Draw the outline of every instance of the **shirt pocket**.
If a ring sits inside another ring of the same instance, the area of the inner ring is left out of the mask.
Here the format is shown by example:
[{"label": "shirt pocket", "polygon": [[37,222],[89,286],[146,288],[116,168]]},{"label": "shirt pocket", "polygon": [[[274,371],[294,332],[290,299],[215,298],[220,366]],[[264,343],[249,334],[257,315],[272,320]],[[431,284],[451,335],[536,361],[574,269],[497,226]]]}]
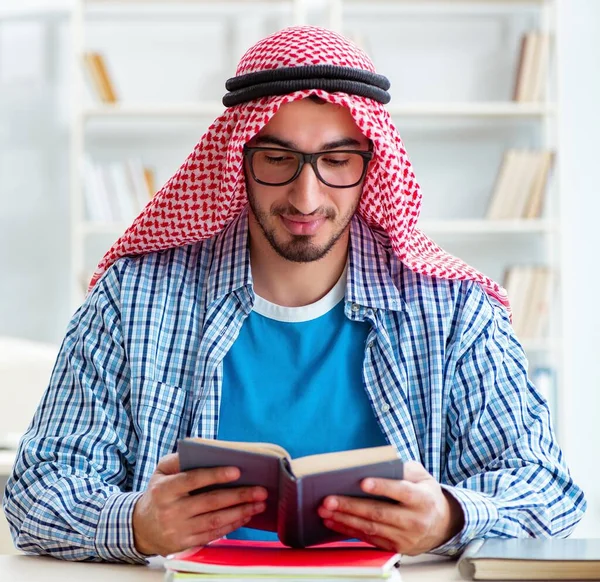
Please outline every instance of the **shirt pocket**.
[{"label": "shirt pocket", "polygon": [[160,459],[164,456],[176,450],[177,441],[185,435],[188,394],[185,389],[148,378],[133,378],[131,394],[132,402],[132,418],[137,438],[137,450],[133,483],[133,490],[140,490],[145,488]]}]

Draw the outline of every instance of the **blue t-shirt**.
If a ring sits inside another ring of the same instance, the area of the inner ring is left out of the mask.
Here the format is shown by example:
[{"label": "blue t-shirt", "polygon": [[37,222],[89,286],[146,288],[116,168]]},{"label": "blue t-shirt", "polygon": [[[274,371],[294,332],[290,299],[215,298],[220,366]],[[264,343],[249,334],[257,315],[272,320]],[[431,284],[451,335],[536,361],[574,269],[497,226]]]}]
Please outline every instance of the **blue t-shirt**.
[{"label": "blue t-shirt", "polygon": [[[339,451],[387,444],[363,386],[363,363],[365,343],[369,330],[369,323],[349,321],[344,314],[345,272],[334,288],[320,301],[305,307],[292,308],[275,305],[257,296],[254,308],[242,327],[239,336],[224,360],[224,374],[219,421],[218,438],[224,440],[270,442],[284,447],[293,458],[319,453]],[[243,528],[227,537],[246,539],[277,539],[276,534]]]}]

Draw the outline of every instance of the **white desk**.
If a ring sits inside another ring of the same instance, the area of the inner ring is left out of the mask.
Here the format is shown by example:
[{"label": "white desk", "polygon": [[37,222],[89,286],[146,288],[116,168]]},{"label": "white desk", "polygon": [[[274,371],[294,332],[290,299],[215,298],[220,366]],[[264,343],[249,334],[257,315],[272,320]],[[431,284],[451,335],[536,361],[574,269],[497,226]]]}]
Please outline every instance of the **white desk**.
[{"label": "white desk", "polygon": [[[135,566],[115,564],[66,562],[46,557],[0,555],[0,582],[142,582],[161,582],[165,576],[161,558],[152,559],[149,566]],[[406,558],[401,568],[402,582],[446,582],[462,580],[457,571],[455,562],[434,556],[423,556],[416,558]]]}]

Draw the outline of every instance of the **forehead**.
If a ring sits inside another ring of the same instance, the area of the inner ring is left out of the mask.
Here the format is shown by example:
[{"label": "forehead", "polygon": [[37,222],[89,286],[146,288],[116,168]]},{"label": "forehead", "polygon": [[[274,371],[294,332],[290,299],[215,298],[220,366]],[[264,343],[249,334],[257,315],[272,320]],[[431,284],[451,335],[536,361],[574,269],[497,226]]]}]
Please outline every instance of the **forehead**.
[{"label": "forehead", "polygon": [[347,137],[355,139],[361,143],[367,143],[368,141],[356,124],[350,112],[347,108],[327,102],[317,103],[309,99],[303,99],[284,104],[257,135],[268,135],[294,142],[300,146],[305,145],[316,145]]}]

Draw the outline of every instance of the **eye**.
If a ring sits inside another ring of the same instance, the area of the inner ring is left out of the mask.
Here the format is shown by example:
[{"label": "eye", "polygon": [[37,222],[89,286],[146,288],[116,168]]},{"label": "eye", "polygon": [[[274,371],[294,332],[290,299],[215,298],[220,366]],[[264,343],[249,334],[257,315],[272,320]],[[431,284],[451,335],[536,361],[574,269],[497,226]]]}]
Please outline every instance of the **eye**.
[{"label": "eye", "polygon": [[349,156],[345,155],[333,155],[335,156],[328,155],[321,158],[324,163],[332,167],[342,167],[346,165],[350,162]]},{"label": "eye", "polygon": [[265,155],[265,160],[270,163],[275,164],[288,162],[293,159],[295,159],[291,156],[287,155]]}]

